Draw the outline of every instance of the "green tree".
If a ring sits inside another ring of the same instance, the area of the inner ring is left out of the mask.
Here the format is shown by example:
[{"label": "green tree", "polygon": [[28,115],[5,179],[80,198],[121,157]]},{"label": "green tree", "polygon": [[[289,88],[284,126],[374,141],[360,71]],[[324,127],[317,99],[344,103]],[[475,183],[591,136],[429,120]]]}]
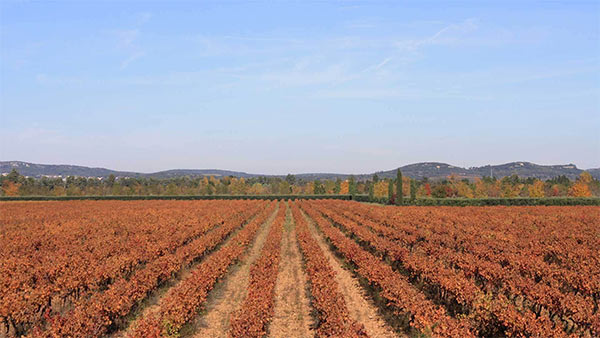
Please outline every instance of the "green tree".
[{"label": "green tree", "polygon": [[286,182],[291,186],[295,184],[296,182],[296,178],[295,176],[291,174],[287,174],[287,175],[285,179]]},{"label": "green tree", "polygon": [[349,194],[353,196],[356,194],[356,183],[355,179],[353,175],[351,175],[349,179]]},{"label": "green tree", "polygon": [[389,179],[388,182],[388,200],[390,204],[394,201],[394,193],[393,180]]},{"label": "green tree", "polygon": [[107,181],[107,185],[110,187],[112,187],[114,185],[116,178],[114,174],[110,174]]},{"label": "green tree", "polygon": [[403,202],[403,187],[402,174],[400,169],[397,170],[396,187],[396,197],[395,204],[400,206]]},{"label": "green tree", "polygon": [[417,186],[416,182],[413,178],[411,181],[410,188],[410,195],[411,201],[415,201],[416,200]]},{"label": "green tree", "polygon": [[334,194],[340,194],[341,188],[341,183],[342,183],[341,179],[338,178],[335,182],[335,185],[333,190]]},{"label": "green tree", "polygon": [[14,183],[18,183],[21,176],[16,169],[12,169],[10,173],[6,176],[6,180],[7,180]]},{"label": "green tree", "polygon": [[314,189],[313,193],[316,194],[325,194],[325,189],[324,185],[319,181],[321,180],[315,180],[313,183]]},{"label": "green tree", "polygon": [[369,199],[371,202],[374,198],[374,183],[372,182],[368,182],[368,187]]}]

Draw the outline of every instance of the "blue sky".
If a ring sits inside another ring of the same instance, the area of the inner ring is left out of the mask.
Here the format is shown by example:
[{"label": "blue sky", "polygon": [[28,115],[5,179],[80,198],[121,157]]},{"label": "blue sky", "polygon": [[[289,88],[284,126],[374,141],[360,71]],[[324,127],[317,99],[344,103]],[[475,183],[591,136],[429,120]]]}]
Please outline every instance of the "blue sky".
[{"label": "blue sky", "polygon": [[72,1],[67,2],[1,1],[0,10],[0,160],[20,160],[43,163],[65,163],[149,172],[172,168],[218,168],[270,174],[313,172],[366,173],[421,161],[441,161],[465,167],[528,160],[542,164],[574,163],[583,168],[600,167],[600,3],[596,1],[422,1],[400,2],[393,1],[163,2]]}]

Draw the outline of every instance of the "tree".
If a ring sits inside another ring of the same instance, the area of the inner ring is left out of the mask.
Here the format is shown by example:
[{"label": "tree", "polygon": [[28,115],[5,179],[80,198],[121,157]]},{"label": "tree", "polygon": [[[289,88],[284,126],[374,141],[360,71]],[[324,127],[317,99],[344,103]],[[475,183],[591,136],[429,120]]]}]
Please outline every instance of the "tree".
[{"label": "tree", "polygon": [[265,193],[264,190],[264,188],[262,184],[258,182],[256,182],[249,188],[248,193],[252,195],[260,195]]},{"label": "tree", "polygon": [[18,196],[19,194],[19,190],[22,184],[16,183],[10,180],[7,180],[3,182],[2,188],[4,195],[9,196]]},{"label": "tree", "polygon": [[592,182],[593,178],[590,173],[589,173],[585,171],[581,173],[579,178],[577,179],[580,181],[585,184],[588,184]]},{"label": "tree", "polygon": [[290,186],[295,184],[296,182],[296,178],[295,176],[291,174],[287,174],[286,178],[285,179],[286,182],[289,183]]},{"label": "tree", "polygon": [[107,185],[110,187],[112,187],[114,185],[116,178],[114,174],[110,174],[107,181]]},{"label": "tree", "polygon": [[388,180],[388,199],[390,204],[392,204],[394,201],[394,193],[393,180],[389,179],[391,180]]},{"label": "tree", "polygon": [[341,190],[341,186],[342,182],[340,178],[336,179],[334,188],[333,190],[334,194],[340,194]]},{"label": "tree", "polygon": [[13,168],[9,174],[6,177],[7,180],[14,183],[18,183],[19,180],[21,176],[16,169]]},{"label": "tree", "polygon": [[588,186],[584,183],[580,181],[579,181],[573,185],[569,190],[569,196],[576,197],[591,197],[591,193]]},{"label": "tree", "polygon": [[429,197],[431,197],[432,193],[431,191],[431,187],[429,183],[425,183],[424,187],[426,196]]},{"label": "tree", "polygon": [[349,194],[350,189],[348,180],[341,182],[340,190],[340,194],[343,195]]},{"label": "tree", "polygon": [[232,178],[230,182],[230,193],[236,195],[240,195],[245,194],[246,190],[246,186],[245,179],[243,178]]},{"label": "tree", "polygon": [[373,182],[369,182],[368,184],[369,190],[368,188],[369,194],[369,200],[371,200],[371,202],[374,198],[374,184]]},{"label": "tree", "polygon": [[374,183],[374,193],[375,197],[381,198],[385,198],[387,194],[387,185],[385,181],[383,180],[381,180],[376,183]]},{"label": "tree", "polygon": [[325,188],[322,183],[318,180],[314,180],[316,181],[313,181],[313,194],[324,194],[325,192]]},{"label": "tree", "polygon": [[569,196],[578,197],[590,197],[592,196],[591,192],[589,188],[589,183],[592,182],[592,178],[590,174],[586,172],[582,172],[574,185],[570,188],[568,192]]},{"label": "tree", "polygon": [[373,182],[375,183],[379,182],[379,178],[377,174],[374,174],[373,178]]},{"label": "tree", "polygon": [[474,197],[474,193],[469,184],[463,180],[456,182],[455,185],[456,190],[459,197],[472,198]]},{"label": "tree", "polygon": [[482,180],[476,177],[475,182],[475,189],[474,196],[477,198],[484,198],[488,197],[487,187],[485,181]]},{"label": "tree", "polygon": [[403,202],[403,182],[401,170],[398,167],[397,173],[396,186],[397,184],[396,190],[396,194],[397,194],[395,202],[396,205],[401,205]]},{"label": "tree", "polygon": [[438,198],[445,198],[448,196],[448,192],[445,184],[437,184],[434,188],[432,193],[433,197]]},{"label": "tree", "polygon": [[351,175],[348,182],[349,186],[349,194],[353,196],[356,194],[356,184],[355,179],[353,175]]},{"label": "tree", "polygon": [[532,184],[528,186],[528,193],[529,197],[535,198],[544,197],[544,183],[540,180],[536,179]]},{"label": "tree", "polygon": [[416,201],[417,185],[415,180],[411,180],[410,183],[410,197],[411,201]]},{"label": "tree", "polygon": [[329,180],[325,180],[324,185],[325,193],[328,194],[334,194],[335,186],[335,181]]}]

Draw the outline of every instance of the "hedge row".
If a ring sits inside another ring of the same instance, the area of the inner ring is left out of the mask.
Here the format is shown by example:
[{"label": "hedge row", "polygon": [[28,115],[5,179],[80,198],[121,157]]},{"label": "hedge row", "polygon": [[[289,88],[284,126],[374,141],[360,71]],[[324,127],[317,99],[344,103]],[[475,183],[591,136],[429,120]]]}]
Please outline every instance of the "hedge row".
[{"label": "hedge row", "polygon": [[[495,206],[499,205],[508,206],[530,206],[534,205],[551,206],[586,205],[600,205],[600,198],[594,197],[585,198],[565,197],[550,197],[548,198],[479,198],[475,199],[459,198],[422,198],[414,200],[404,199],[402,205],[433,206]],[[368,195],[358,195],[351,198],[357,201],[378,203],[383,204],[389,204],[387,198],[376,198],[370,199]]]},{"label": "hedge row", "polygon": [[[371,198],[367,195],[357,195],[353,196],[349,195],[171,195],[165,196],[153,195],[139,196],[141,195],[121,196],[114,196],[20,196],[16,197],[0,196],[0,201],[51,201],[74,200],[229,200],[238,199],[283,200],[310,199],[329,199],[352,200],[363,202],[370,202],[384,204],[389,204],[387,198]],[[538,205],[549,206],[588,205],[595,205],[600,206],[600,198],[595,197],[585,198],[563,197],[552,197],[550,198],[483,198],[477,199],[455,198],[421,198],[414,200],[404,199],[402,205],[433,206],[492,206],[496,205],[513,206]]]},{"label": "hedge row", "polygon": [[76,200],[234,200],[238,199],[255,200],[284,200],[307,199],[332,199],[349,200],[353,197],[349,195],[110,195],[108,196],[13,196],[0,196],[0,201],[53,201]]}]

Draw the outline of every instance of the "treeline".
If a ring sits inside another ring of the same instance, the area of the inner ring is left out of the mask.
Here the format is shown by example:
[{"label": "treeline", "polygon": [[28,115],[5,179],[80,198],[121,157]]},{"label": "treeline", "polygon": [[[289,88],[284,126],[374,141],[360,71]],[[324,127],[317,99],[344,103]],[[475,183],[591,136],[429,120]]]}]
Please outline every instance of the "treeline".
[{"label": "treeline", "polygon": [[111,176],[103,179],[70,176],[66,178],[39,178],[25,177],[14,170],[10,173],[0,176],[0,196],[132,196],[136,195],[161,196],[194,195],[204,196],[219,195],[367,195],[369,199],[401,205],[403,199],[412,200],[419,198],[479,198],[572,197],[589,197],[600,196],[600,182],[585,171],[577,180],[569,180],[565,175],[544,181],[533,178],[521,178],[515,175],[502,178],[488,177],[472,180],[451,176],[443,180],[430,180],[426,178],[417,180],[404,176],[399,171],[396,179],[381,179],[375,175],[368,181],[357,181],[352,176],[347,180],[319,180],[309,181],[298,179],[293,175],[288,175],[284,178],[276,177],[241,178],[231,177],[182,177],[165,179],[143,178],[127,178]]}]

